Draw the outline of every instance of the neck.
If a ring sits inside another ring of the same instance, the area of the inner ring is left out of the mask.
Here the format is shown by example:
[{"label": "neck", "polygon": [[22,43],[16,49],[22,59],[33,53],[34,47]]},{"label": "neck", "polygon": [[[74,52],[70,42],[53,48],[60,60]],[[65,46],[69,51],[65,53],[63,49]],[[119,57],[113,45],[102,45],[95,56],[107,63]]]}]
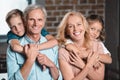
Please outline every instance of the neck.
[{"label": "neck", "polygon": [[79,40],[75,41],[74,40],[75,45],[79,47],[84,47],[84,39]]},{"label": "neck", "polygon": [[40,34],[35,35],[31,34],[27,34],[27,36],[31,39],[36,42],[39,41],[40,37]]}]

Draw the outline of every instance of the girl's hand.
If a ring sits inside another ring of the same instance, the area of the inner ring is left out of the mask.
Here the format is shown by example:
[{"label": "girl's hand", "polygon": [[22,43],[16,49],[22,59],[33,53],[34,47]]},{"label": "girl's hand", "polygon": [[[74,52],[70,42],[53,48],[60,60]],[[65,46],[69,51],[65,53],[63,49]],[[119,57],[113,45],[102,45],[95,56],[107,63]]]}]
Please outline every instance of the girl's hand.
[{"label": "girl's hand", "polygon": [[92,65],[95,65],[99,60],[99,54],[94,52],[91,52],[88,56],[87,60],[87,64],[88,64],[90,68],[94,66]]},{"label": "girl's hand", "polygon": [[101,66],[101,62],[97,62],[94,66],[93,64],[93,68],[96,70],[100,68]]},{"label": "girl's hand", "polygon": [[79,53],[79,49],[73,44],[67,44],[65,47],[68,51],[76,53]]}]

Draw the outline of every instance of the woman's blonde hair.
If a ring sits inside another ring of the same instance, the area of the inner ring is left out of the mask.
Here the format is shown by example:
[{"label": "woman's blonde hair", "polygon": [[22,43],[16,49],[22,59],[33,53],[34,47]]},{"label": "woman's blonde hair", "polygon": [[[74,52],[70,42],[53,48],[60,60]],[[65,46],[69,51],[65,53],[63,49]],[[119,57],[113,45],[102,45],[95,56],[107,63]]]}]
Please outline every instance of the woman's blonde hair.
[{"label": "woman's blonde hair", "polygon": [[[71,38],[67,35],[67,33],[66,28],[68,23],[67,22],[69,17],[75,15],[79,16],[81,19],[83,23],[83,25],[85,28],[86,31],[88,26],[88,25],[87,21],[83,14],[79,12],[73,11],[66,13],[58,27],[57,32],[58,30],[57,36],[56,36],[60,46],[65,44],[66,40]],[[85,41],[84,45],[86,45],[87,47],[88,39],[87,31],[85,33]]]}]

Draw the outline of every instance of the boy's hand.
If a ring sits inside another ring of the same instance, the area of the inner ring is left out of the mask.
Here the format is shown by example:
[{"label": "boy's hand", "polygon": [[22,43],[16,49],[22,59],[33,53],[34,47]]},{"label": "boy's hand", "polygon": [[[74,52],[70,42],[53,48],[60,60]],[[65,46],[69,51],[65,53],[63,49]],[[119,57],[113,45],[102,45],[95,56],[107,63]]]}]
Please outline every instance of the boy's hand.
[{"label": "boy's hand", "polygon": [[43,66],[43,71],[45,71],[46,70],[46,66],[44,64]]},{"label": "boy's hand", "polygon": [[39,53],[37,49],[35,48],[37,48],[36,44],[28,44],[24,46],[25,56],[26,54],[27,59],[34,61],[35,61],[37,56]]}]

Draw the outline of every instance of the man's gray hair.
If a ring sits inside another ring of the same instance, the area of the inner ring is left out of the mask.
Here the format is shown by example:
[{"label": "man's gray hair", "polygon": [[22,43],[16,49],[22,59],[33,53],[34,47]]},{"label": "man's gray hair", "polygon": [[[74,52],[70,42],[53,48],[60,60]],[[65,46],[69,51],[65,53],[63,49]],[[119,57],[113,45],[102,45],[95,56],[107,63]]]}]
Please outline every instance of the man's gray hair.
[{"label": "man's gray hair", "polygon": [[29,12],[30,12],[35,9],[40,9],[43,13],[45,17],[45,21],[47,17],[47,13],[45,7],[44,7],[41,5],[28,5],[28,7],[24,10],[24,14],[25,20],[25,22],[28,17]]}]

